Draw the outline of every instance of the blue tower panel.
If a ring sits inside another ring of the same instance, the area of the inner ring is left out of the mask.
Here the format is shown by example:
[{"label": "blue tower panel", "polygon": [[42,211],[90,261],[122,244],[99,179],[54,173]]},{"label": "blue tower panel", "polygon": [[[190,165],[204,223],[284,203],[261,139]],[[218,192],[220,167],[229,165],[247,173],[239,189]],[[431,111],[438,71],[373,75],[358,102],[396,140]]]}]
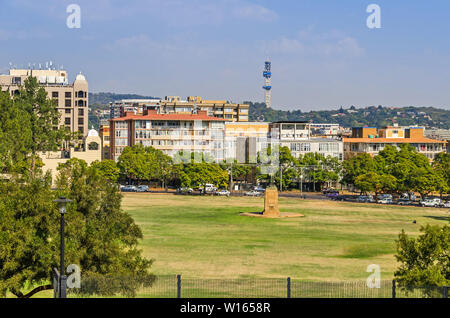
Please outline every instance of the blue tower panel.
[{"label": "blue tower panel", "polygon": [[263,77],[268,78],[272,77],[271,76],[271,72],[265,71],[263,73]]},{"label": "blue tower panel", "polygon": [[262,88],[266,90],[271,90],[272,86],[263,86]]}]

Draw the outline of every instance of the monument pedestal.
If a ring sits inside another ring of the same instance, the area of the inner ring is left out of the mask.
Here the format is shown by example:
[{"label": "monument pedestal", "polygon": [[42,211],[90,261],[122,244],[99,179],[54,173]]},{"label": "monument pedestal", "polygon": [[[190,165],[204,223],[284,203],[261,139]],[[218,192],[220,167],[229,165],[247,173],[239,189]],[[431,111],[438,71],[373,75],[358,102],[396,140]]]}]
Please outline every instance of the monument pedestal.
[{"label": "monument pedestal", "polygon": [[301,217],[305,216],[299,213],[286,212],[280,213],[278,206],[278,192],[277,188],[273,186],[274,187],[268,187],[265,192],[264,203],[264,212],[254,212],[242,213],[239,215],[256,217],[271,218],[276,218],[297,217]]},{"label": "monument pedestal", "polygon": [[266,217],[274,217],[276,218],[280,216],[280,213],[278,207],[278,191],[276,187],[268,187],[265,192],[264,205],[264,210],[262,214]]}]

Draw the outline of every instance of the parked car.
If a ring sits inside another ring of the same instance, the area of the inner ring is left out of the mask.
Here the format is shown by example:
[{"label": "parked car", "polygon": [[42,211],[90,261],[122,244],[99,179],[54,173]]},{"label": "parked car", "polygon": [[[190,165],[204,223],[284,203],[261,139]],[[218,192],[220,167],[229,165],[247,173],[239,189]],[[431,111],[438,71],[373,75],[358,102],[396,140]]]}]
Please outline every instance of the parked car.
[{"label": "parked car", "polygon": [[398,205],[414,205],[414,201],[409,200],[409,198],[402,197],[404,198],[400,198],[397,202]]},{"label": "parked car", "polygon": [[254,191],[263,192],[265,192],[265,188],[259,186],[255,186],[254,189]]},{"label": "parked car", "polygon": [[350,202],[354,201],[354,197],[351,195],[340,195],[331,197],[332,200],[339,201],[350,201]]},{"label": "parked car", "polygon": [[425,200],[419,202],[422,207],[439,207],[441,204],[442,203],[440,199],[438,198],[425,198]]},{"label": "parked car", "polygon": [[187,187],[181,187],[177,189],[177,192],[183,194],[190,194],[194,192],[195,191],[191,188]]},{"label": "parked car", "polygon": [[383,204],[392,204],[393,202],[394,201],[390,198],[381,198],[383,199],[379,199],[378,202],[378,203]]},{"label": "parked car", "polygon": [[205,184],[205,186],[200,189],[201,193],[213,194],[214,193],[218,190],[217,189],[213,184],[207,184],[209,183]]},{"label": "parked car", "polygon": [[218,192],[217,190],[215,194],[219,196],[230,196],[230,192],[226,190],[219,190]]},{"label": "parked car", "polygon": [[133,185],[125,185],[127,186],[123,186],[121,189],[122,192],[135,192],[137,191],[137,187]]},{"label": "parked car", "polygon": [[149,189],[148,185],[139,185],[138,187],[137,185],[136,192],[148,192],[149,190]]},{"label": "parked car", "polygon": [[253,190],[247,192],[246,191],[245,196],[258,196],[262,195],[261,192]]},{"label": "parked car", "polygon": [[338,191],[332,188],[324,188],[322,191],[323,194],[326,194],[332,192],[334,192]]},{"label": "parked car", "polygon": [[375,202],[375,200],[374,200],[372,195],[368,195],[366,196],[359,196],[357,199],[358,202],[371,203]]},{"label": "parked car", "polygon": [[448,202],[442,202],[440,206],[444,208],[450,208],[450,201],[446,201]]},{"label": "parked car", "polygon": [[417,198],[416,195],[412,192],[408,193],[403,193],[401,197],[401,199],[406,199],[412,201],[416,201]]},{"label": "parked car", "polygon": [[330,191],[325,195],[329,198],[332,198],[340,196],[339,195],[339,191]]},{"label": "parked car", "polygon": [[378,200],[391,199],[392,201],[392,195],[390,194],[380,194],[377,196]]}]

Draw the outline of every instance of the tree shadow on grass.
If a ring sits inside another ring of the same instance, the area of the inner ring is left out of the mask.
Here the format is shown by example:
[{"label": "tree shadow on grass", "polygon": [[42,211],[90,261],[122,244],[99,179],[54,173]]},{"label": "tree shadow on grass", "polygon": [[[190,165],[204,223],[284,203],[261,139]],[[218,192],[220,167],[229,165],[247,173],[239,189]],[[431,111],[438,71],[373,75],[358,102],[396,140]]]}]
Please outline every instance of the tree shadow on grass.
[{"label": "tree shadow on grass", "polygon": [[428,218],[430,218],[435,220],[444,221],[449,221],[449,217],[443,216],[429,216],[427,215],[423,217]]}]

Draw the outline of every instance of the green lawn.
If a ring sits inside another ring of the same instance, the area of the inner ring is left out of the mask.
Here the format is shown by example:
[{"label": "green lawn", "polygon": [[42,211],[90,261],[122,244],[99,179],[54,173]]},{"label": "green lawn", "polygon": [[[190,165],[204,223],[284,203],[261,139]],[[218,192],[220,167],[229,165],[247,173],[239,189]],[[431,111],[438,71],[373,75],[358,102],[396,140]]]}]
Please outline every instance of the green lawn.
[{"label": "green lawn", "polygon": [[240,216],[239,212],[254,212],[263,210],[263,198],[177,196],[161,194],[126,193],[123,200],[123,207],[142,228],[144,236],[141,246],[146,257],[154,259],[153,272],[158,275],[181,274],[185,277],[206,278],[284,278],[288,276],[299,280],[323,281],[365,280],[369,274],[365,271],[369,264],[381,265],[382,279],[392,279],[396,264],[395,257],[395,240],[402,229],[412,235],[418,235],[420,226],[427,224],[443,224],[448,222],[448,209],[382,206],[383,205],[280,198],[280,212],[300,212],[306,217],[298,218],[268,219]]}]

